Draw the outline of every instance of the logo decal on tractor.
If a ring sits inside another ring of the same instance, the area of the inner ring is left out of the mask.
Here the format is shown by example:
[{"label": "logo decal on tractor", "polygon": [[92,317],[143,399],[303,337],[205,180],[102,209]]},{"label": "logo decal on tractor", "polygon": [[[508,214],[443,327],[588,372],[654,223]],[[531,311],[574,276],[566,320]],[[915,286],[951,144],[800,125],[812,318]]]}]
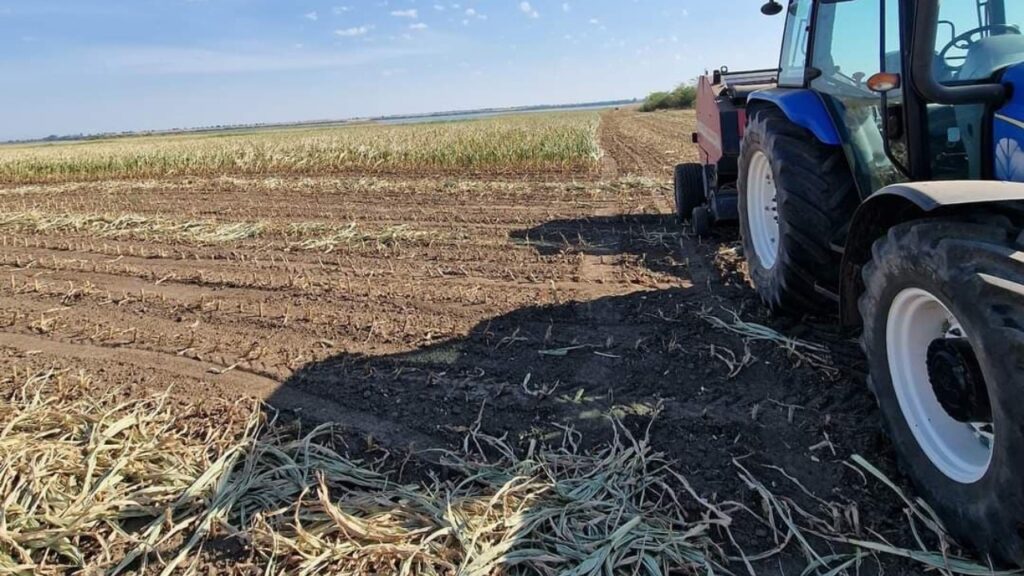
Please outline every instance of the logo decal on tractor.
[{"label": "logo decal on tractor", "polygon": [[999,141],[997,145],[995,166],[996,178],[1003,181],[1024,182],[1024,149],[1019,141],[1013,138],[1004,138]]}]

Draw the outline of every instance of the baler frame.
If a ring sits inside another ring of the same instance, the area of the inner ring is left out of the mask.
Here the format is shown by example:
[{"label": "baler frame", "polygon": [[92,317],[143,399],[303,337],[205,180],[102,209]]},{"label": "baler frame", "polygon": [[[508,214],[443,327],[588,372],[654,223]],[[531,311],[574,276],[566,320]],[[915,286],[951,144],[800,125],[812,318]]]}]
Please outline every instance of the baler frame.
[{"label": "baler frame", "polygon": [[[692,196],[689,202],[680,207],[679,217],[683,220],[691,220],[700,234],[706,233],[712,223],[737,220],[737,184],[740,147],[747,120],[746,108],[750,95],[757,91],[777,86],[779,69],[763,69],[732,72],[726,66],[699,77],[697,85],[696,116],[697,126],[691,137],[693,143],[698,146],[704,186],[702,192]],[[696,171],[692,163],[688,168]],[[677,175],[684,171],[677,169]]]}]

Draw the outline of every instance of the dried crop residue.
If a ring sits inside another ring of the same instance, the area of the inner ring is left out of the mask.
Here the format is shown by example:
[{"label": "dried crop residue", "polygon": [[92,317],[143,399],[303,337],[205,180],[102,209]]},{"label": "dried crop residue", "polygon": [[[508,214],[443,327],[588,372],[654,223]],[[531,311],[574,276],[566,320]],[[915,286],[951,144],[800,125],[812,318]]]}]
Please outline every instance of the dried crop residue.
[{"label": "dried crop residue", "polygon": [[461,176],[472,174],[521,176],[525,174],[553,177],[586,176],[597,168],[600,152],[595,134],[601,119],[596,111],[509,115],[459,122],[431,122],[404,125],[346,124],[311,127],[127,137],[68,143],[9,145],[0,150],[0,184],[57,183],[72,181],[153,178],[187,176],[247,175],[252,176],[366,174],[443,174]]},{"label": "dried crop residue", "polygon": [[[803,526],[815,526],[814,553],[795,543],[767,559],[747,558],[758,574],[793,574],[833,550],[849,554],[836,534],[916,548],[902,512],[906,504],[849,459],[862,453],[889,477],[898,478],[862,376],[862,360],[851,335],[838,333],[826,318],[819,326],[769,318],[734,269],[736,258],[715,256],[736,239],[728,229],[715,242],[699,243],[674,221],[669,204],[671,165],[694,156],[686,138],[694,119],[690,113],[641,114],[623,109],[604,113],[599,135],[607,159],[603,180],[557,180],[388,176],[191,177],[9,187],[0,191],[0,247],[0,358],[7,389],[33,372],[54,367],[93,374],[139,398],[174,386],[174,397],[193,402],[256,397],[310,424],[334,422],[345,430],[351,448],[394,465],[396,479],[418,482],[436,471],[432,448],[466,453],[468,438],[493,438],[521,454],[550,443],[584,455],[619,442],[613,420],[646,442],[643,448],[666,454],[675,484],[684,477],[707,504],[731,502],[759,511],[768,505],[778,528],[787,514]],[[739,553],[772,550],[784,542],[785,534],[739,511],[730,535],[709,525],[707,534],[724,552],[709,551],[703,536],[682,542],[679,551],[694,542],[737,573],[747,571]],[[865,552],[859,573],[917,574],[921,569],[883,554],[877,562]],[[131,214],[130,233],[120,233],[107,220]],[[258,232],[223,236],[245,223],[261,225]],[[709,509],[695,500],[684,508],[697,519]],[[507,457],[535,472],[552,463],[526,463]],[[231,559],[250,558],[247,551],[225,551]],[[310,497],[319,489],[310,474]],[[799,511],[827,520],[817,524]]]}]

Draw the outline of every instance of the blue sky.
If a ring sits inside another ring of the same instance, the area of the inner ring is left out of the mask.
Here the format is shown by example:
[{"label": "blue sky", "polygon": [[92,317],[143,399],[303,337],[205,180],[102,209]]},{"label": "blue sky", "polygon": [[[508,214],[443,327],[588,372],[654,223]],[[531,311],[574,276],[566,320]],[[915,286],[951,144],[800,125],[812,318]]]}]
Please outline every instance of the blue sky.
[{"label": "blue sky", "polygon": [[0,0],[0,139],[36,137],[55,134],[324,119],[485,107],[559,103],[638,97],[695,76],[706,68],[727,65],[734,68],[775,66],[783,21],[759,15],[760,0],[467,0],[457,1],[401,0]]}]

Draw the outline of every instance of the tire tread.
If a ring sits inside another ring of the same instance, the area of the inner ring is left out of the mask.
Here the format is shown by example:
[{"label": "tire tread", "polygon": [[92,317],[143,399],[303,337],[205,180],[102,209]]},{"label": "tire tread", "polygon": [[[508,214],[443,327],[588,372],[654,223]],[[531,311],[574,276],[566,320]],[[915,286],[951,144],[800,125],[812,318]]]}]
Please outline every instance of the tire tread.
[{"label": "tire tread", "polygon": [[[830,311],[834,303],[818,291],[817,285],[837,293],[841,257],[832,250],[832,242],[847,225],[860,201],[842,148],[821,144],[806,130],[791,123],[782,112],[773,108],[764,108],[755,113],[743,143],[742,159],[746,157],[752,146],[759,147],[767,154],[775,172],[779,197],[780,251],[778,263],[773,271],[762,270],[761,275],[775,276],[766,280],[755,277],[755,284],[762,298],[772,310],[799,313],[818,313]],[[741,167],[741,191],[745,187],[746,175]],[[749,261],[753,245],[745,241]],[[741,220],[746,218],[745,210],[741,209]]]}]

